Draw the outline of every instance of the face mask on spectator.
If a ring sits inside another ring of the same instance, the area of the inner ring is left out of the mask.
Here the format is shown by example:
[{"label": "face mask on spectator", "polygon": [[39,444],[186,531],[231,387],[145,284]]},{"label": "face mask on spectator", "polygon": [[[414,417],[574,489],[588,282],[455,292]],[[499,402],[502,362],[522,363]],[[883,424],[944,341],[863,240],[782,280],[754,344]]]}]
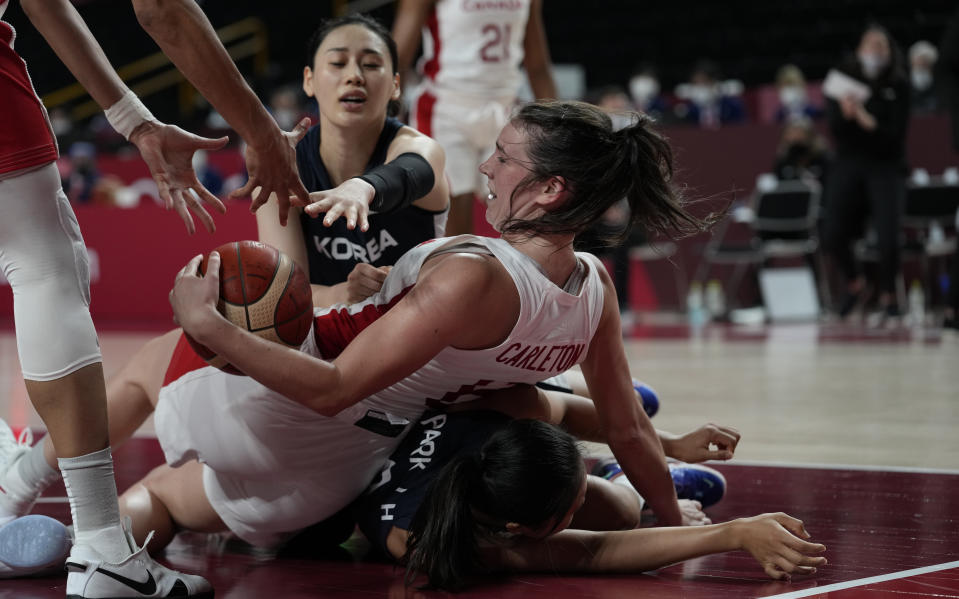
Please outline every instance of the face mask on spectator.
[{"label": "face mask on spectator", "polygon": [[792,85],[787,85],[779,88],[779,96],[781,104],[788,109],[793,110],[797,110],[802,109],[806,101],[806,94],[805,90],[802,86]]},{"label": "face mask on spectator", "polygon": [[705,106],[714,102],[718,95],[716,86],[703,84],[695,84],[690,87],[689,94],[690,99],[696,104],[700,106]]},{"label": "face mask on spectator", "polygon": [[644,107],[654,98],[658,95],[660,88],[658,81],[654,78],[646,75],[639,75],[632,78],[629,83],[629,88],[632,99],[639,107]]},{"label": "face mask on spectator", "polygon": [[298,116],[296,112],[287,108],[278,108],[274,110],[274,118],[281,129],[285,131],[291,130],[298,122],[297,118]]},{"label": "face mask on spectator", "polygon": [[933,80],[932,74],[929,70],[923,69],[918,69],[914,68],[911,72],[911,77],[913,88],[920,91],[924,91],[931,87]]},{"label": "face mask on spectator", "polygon": [[872,79],[876,78],[879,74],[886,66],[889,61],[876,54],[867,53],[857,55],[864,74],[867,78]]}]

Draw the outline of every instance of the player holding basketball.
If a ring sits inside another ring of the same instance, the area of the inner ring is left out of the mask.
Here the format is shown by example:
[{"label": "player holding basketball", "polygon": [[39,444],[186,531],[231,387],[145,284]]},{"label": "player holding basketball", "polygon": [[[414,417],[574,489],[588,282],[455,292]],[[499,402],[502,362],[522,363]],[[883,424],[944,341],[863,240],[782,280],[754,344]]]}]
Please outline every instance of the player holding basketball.
[{"label": "player holding basketball", "polygon": [[[67,596],[93,598],[157,596],[212,597],[213,591],[203,578],[176,573],[152,561],[120,524],[108,435],[106,403],[100,352],[90,315],[88,257],[73,213],[61,189],[56,168],[57,149],[45,110],[36,95],[22,59],[13,50],[14,30],[0,21],[0,232],[3,272],[14,290],[14,308],[19,354],[28,393],[55,444],[70,502],[76,538],[68,563]],[[27,15],[69,69],[104,109],[111,124],[139,148],[157,182],[161,197],[182,217],[190,233],[195,229],[190,210],[212,231],[213,222],[200,200],[222,211],[224,205],[199,184],[190,163],[194,150],[220,148],[227,140],[208,140],[156,121],[113,71],[98,44],[72,5],[66,0],[22,0]],[[254,148],[248,189],[257,184],[270,191],[306,194],[296,176],[288,141],[244,83],[207,22],[192,2],[168,2],[161,8],[139,0],[135,4],[140,18],[174,60]],[[10,520],[28,511],[35,495],[34,488],[23,483],[25,478],[51,479],[59,473],[16,442],[5,423],[0,423],[0,522],[5,547],[24,548],[36,537],[50,532],[43,519]],[[0,0],[0,16],[4,13],[9,0]],[[13,573],[8,563],[0,575]]]},{"label": "player holding basketball", "polygon": [[520,66],[524,66],[535,98],[556,98],[543,22],[541,0],[511,0],[505,3],[470,0],[399,0],[393,30],[399,52],[400,72],[405,74],[411,66],[422,36],[423,56],[419,66],[423,81],[418,95],[413,101],[410,116],[411,125],[439,142],[446,151],[446,167],[453,195],[447,234],[454,235],[473,233],[472,213],[475,194],[485,195],[482,179],[474,167],[491,153],[496,136],[508,119],[521,84]]},{"label": "player holding basketball", "polygon": [[[449,201],[449,189],[444,173],[444,153],[438,143],[388,115],[394,108],[400,93],[396,45],[384,27],[368,17],[356,15],[325,21],[309,42],[308,65],[304,67],[303,90],[318,101],[319,121],[296,146],[298,169],[314,201],[336,202],[343,207],[345,219],[332,212],[319,219],[316,205],[307,214],[294,207],[293,226],[281,226],[275,209],[257,211],[259,239],[289,254],[309,275],[314,291],[314,306],[360,301],[378,290],[388,270],[405,252],[423,241],[443,236]],[[365,177],[377,177],[370,171],[383,167],[418,181],[421,195],[385,194],[372,207],[377,213],[366,217],[376,189]]]},{"label": "player holding basketball", "polygon": [[[569,241],[614,202],[627,196],[636,222],[656,230],[695,229],[704,224],[683,211],[669,183],[671,164],[669,146],[642,119],[615,133],[608,116],[585,103],[536,103],[522,108],[500,135],[495,153],[480,169],[491,180],[487,219],[504,235],[502,240],[462,237],[424,244],[405,255],[389,274],[381,291],[365,302],[319,313],[315,330],[316,347],[302,353],[270,344],[228,324],[215,310],[217,281],[195,277],[197,258],[182,270],[170,299],[183,329],[265,387],[257,391],[248,380],[216,376],[215,403],[200,379],[209,369],[175,364],[168,374],[156,414],[158,426],[177,438],[162,439],[169,464],[200,454],[206,498],[225,524],[245,538],[271,531],[277,512],[290,507],[274,499],[280,486],[273,467],[261,482],[251,464],[291,463],[305,459],[303,450],[287,451],[297,443],[311,444],[310,435],[319,435],[342,452],[329,467],[337,470],[321,482],[291,480],[288,484],[310,499],[291,513],[319,516],[315,497],[329,494],[325,481],[336,477],[346,488],[368,476],[371,454],[385,456],[395,444],[393,436],[425,407],[472,399],[484,391],[519,382],[533,383],[581,362],[605,436],[626,473],[665,525],[683,523],[673,487],[654,429],[634,397],[622,344],[615,293],[601,264],[591,257],[574,253]],[[236,437],[237,418],[262,431],[249,455],[216,450],[219,436]],[[302,423],[304,436],[287,434],[273,446],[268,430],[276,430],[277,420]],[[223,422],[223,430],[191,434],[189,422]],[[313,432],[333,421],[348,425],[343,435]],[[278,405],[263,406],[263,394],[286,398]],[[300,501],[286,494],[283,502]],[[179,487],[197,489],[184,481]]]}]

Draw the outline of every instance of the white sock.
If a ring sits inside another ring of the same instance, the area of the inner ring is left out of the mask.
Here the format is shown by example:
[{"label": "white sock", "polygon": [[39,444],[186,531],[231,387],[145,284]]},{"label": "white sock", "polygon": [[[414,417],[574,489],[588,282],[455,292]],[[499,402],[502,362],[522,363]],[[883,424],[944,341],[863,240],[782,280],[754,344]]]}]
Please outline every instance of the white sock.
[{"label": "white sock", "polygon": [[40,493],[60,478],[60,472],[48,464],[44,455],[44,441],[42,440],[31,447],[30,451],[24,455],[17,465],[18,472],[22,481],[31,488],[39,489]]},{"label": "white sock", "polygon": [[113,563],[120,562],[132,553],[120,524],[118,500],[110,447],[79,457],[58,459],[69,501],[74,524],[75,544],[90,546],[106,560]]}]

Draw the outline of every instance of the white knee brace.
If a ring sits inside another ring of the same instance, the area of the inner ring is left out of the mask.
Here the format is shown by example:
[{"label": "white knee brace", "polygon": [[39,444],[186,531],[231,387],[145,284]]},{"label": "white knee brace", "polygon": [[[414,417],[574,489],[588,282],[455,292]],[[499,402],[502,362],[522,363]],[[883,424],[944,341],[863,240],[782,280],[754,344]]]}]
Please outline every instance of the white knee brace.
[{"label": "white knee brace", "polygon": [[101,353],[89,309],[89,259],[74,212],[61,188],[57,168],[51,163],[35,171],[0,181],[0,266],[13,291],[15,323],[20,361],[24,379],[46,381],[60,378],[88,365],[101,361]]}]

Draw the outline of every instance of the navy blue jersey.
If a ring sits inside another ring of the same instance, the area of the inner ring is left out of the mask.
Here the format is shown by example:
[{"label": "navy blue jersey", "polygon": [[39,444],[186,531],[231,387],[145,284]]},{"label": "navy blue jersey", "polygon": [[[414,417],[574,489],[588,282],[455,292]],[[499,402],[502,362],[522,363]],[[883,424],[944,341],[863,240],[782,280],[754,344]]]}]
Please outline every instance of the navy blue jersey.
[{"label": "navy blue jersey", "polygon": [[431,410],[423,414],[388,460],[378,478],[363,495],[353,503],[354,516],[361,530],[371,543],[387,555],[386,540],[393,526],[407,531],[432,481],[452,458],[461,453],[476,451],[496,432],[504,427],[512,419],[502,413],[491,411],[472,411],[447,413]]},{"label": "navy blue jersey", "polygon": [[[345,219],[341,217],[329,227],[323,226],[322,217],[314,218],[302,213],[301,223],[307,248],[310,282],[314,284],[332,285],[346,281],[349,274],[358,263],[365,262],[377,266],[392,266],[405,252],[423,242],[443,235],[443,231],[437,231],[437,222],[444,211],[434,212],[413,205],[388,215],[370,214],[369,219],[369,230],[362,233],[358,227],[352,231],[347,228]],[[308,191],[323,191],[335,188],[319,155],[320,125],[310,129],[296,147],[297,164],[300,176]],[[385,163],[390,144],[404,124],[393,118],[387,118],[379,139],[364,172]]]}]

